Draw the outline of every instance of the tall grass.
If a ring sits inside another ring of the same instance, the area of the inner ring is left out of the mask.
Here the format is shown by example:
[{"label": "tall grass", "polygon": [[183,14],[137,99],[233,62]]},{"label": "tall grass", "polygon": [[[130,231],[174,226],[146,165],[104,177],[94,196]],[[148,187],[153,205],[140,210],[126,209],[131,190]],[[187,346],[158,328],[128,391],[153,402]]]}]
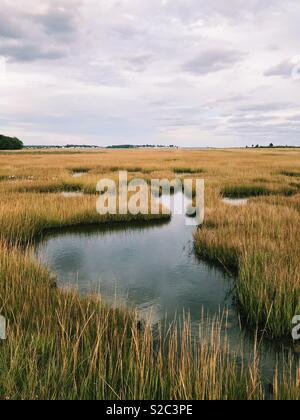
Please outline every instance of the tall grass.
[{"label": "tall grass", "polygon": [[246,207],[235,209],[235,212],[228,213],[227,207],[219,208],[209,214],[203,228],[198,230],[195,235],[195,247],[200,256],[222,263],[237,274],[236,289],[235,293],[240,310],[247,322],[255,328],[258,327],[273,337],[290,336],[292,328],[292,318],[300,312],[300,283],[298,250],[300,246],[298,232],[300,228],[300,216],[293,208],[279,207],[263,204],[251,204]]},{"label": "tall grass", "polygon": [[7,193],[2,195],[0,203],[0,240],[4,241],[10,244],[25,244],[31,242],[36,237],[41,235],[44,231],[55,228],[85,225],[95,225],[99,224],[141,221],[149,222],[159,220],[168,220],[171,214],[145,215],[141,214],[135,215],[128,214],[124,215],[119,214],[113,215],[99,215],[96,210],[97,196],[83,196],[66,198],[58,194]]},{"label": "tall grass", "polygon": [[292,171],[281,171],[280,174],[281,175],[289,177],[293,177],[300,178],[300,172]]},{"label": "tall grass", "polygon": [[229,198],[246,198],[260,196],[266,195],[270,195],[272,193],[266,188],[261,186],[253,185],[240,185],[238,186],[231,186],[225,187],[222,191],[222,195],[223,195]]},{"label": "tall grass", "polygon": [[240,365],[241,355],[231,354],[227,344],[220,337],[220,325],[217,320],[212,326],[210,338],[196,343],[191,340],[191,331],[188,318],[184,323],[182,336],[179,336],[176,328],[171,329],[167,337],[154,337],[150,326],[140,328],[135,313],[106,307],[100,299],[92,296],[84,298],[72,291],[64,292],[52,287],[53,281],[46,269],[31,260],[31,256],[16,249],[8,249],[3,243],[0,247],[0,311],[8,320],[8,340],[1,343],[0,360],[0,398],[7,399],[256,399],[264,398],[256,359],[249,365]]},{"label": "tall grass", "polygon": [[69,171],[73,174],[86,174],[90,172],[90,168],[86,166],[75,166],[77,167],[73,167],[69,168]]},{"label": "tall grass", "polygon": [[[290,335],[292,317],[300,311],[299,301],[300,293],[299,264],[300,196],[289,178],[279,175],[280,171],[294,172],[299,160],[299,151],[290,149],[269,154],[262,150],[179,151],[175,150],[146,151],[142,150],[62,153],[58,152],[0,154],[1,175],[0,192],[0,313],[8,318],[8,341],[0,343],[0,398],[15,399],[183,399],[259,399],[265,397],[255,349],[252,363],[244,363],[242,354],[233,354],[225,339],[220,339],[220,323],[216,321],[213,325],[209,340],[203,338],[197,343],[191,340],[190,324],[187,318],[180,337],[175,325],[167,336],[155,337],[149,327],[140,329],[136,314],[123,310],[109,309],[97,296],[81,297],[74,291],[63,292],[55,288],[53,276],[18,245],[25,245],[48,229],[66,226],[142,220],[150,222],[154,218],[147,216],[129,216],[100,217],[95,210],[96,196],[90,195],[68,199],[57,193],[68,190],[94,193],[99,174],[114,176],[112,169],[138,169],[146,180],[150,180],[155,161],[155,178],[174,178],[174,162],[187,173],[189,168],[205,171],[206,189],[206,223],[195,234],[195,248],[200,256],[226,266],[237,273],[235,295],[239,310],[248,324],[263,331],[271,337],[280,337]],[[290,365],[274,375],[272,396],[276,399],[299,399],[299,371]],[[220,197],[229,186],[241,186],[232,194],[243,193],[259,196],[247,206],[233,209],[221,202]],[[89,168],[87,175],[75,181],[70,174],[70,169]],[[254,178],[268,181],[268,189],[252,184]],[[283,197],[289,191],[295,195]]]},{"label": "tall grass", "polygon": [[254,185],[243,185],[227,186],[223,188],[221,192],[223,196],[230,198],[247,198],[263,196],[277,195],[290,196],[294,195],[298,193],[297,185],[290,184],[282,188],[270,189],[264,186]]},{"label": "tall grass", "polygon": [[182,167],[181,167],[175,167],[173,170],[175,174],[203,174],[205,171],[201,168]]},{"label": "tall grass", "polygon": [[300,364],[295,370],[295,364],[293,358],[290,358],[284,372],[277,371],[274,378],[273,391],[273,396],[274,400],[300,400]]}]

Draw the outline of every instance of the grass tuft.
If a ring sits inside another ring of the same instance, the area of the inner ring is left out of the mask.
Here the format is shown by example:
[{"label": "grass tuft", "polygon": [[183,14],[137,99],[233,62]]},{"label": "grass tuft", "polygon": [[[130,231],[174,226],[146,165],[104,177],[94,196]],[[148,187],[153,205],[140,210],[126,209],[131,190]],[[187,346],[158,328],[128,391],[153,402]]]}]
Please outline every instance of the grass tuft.
[{"label": "grass tuft", "polygon": [[271,194],[271,191],[266,188],[266,187],[254,185],[241,185],[239,186],[228,186],[222,189],[222,195],[227,197],[230,198],[247,198],[261,196],[266,195],[266,196]]},{"label": "grass tuft", "polygon": [[300,172],[292,171],[282,171],[280,172],[279,173],[279,174],[285,176],[289,177],[293,177],[300,178]]},{"label": "grass tuft", "polygon": [[175,167],[177,168],[173,168],[174,173],[179,174],[201,174],[206,172],[203,169],[199,168],[181,167]]},{"label": "grass tuft", "polygon": [[86,173],[90,172],[91,168],[84,166],[77,166],[79,167],[74,167],[70,168],[70,170],[73,174],[80,173]]}]

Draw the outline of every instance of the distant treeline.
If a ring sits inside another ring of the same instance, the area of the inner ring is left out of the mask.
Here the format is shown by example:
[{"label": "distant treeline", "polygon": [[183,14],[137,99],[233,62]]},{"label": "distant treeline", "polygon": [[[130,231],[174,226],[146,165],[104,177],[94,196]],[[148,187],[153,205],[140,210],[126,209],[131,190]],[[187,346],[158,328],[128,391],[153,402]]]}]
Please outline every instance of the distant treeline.
[{"label": "distant treeline", "polygon": [[2,135],[0,135],[0,150],[19,150],[23,148],[24,146],[22,141],[15,137],[10,137]]},{"label": "distant treeline", "polygon": [[170,148],[174,148],[177,146],[171,145],[168,146],[164,145],[153,145],[149,144],[143,145],[133,145],[127,144],[129,145],[118,145],[108,146],[105,148],[110,149],[127,149],[144,148],[166,148],[166,147]]},{"label": "distant treeline", "polygon": [[116,145],[106,146],[84,145],[73,145],[69,144],[71,145],[30,145],[26,146],[26,149],[129,149],[150,148],[152,149],[157,148],[179,148],[178,146],[172,145],[152,145],[148,144],[144,145]]},{"label": "distant treeline", "polygon": [[58,145],[31,145],[25,147],[28,149],[96,149],[100,148],[99,146],[91,145],[73,145],[69,144],[71,145],[66,145],[62,146]]},{"label": "distant treeline", "polygon": [[272,142],[270,145],[266,146],[261,145],[257,144],[258,145],[252,145],[251,147],[247,146],[246,147],[247,149],[251,148],[260,149],[270,149],[268,148],[281,149],[283,148],[288,149],[295,148],[299,148],[299,146],[280,145],[274,145]]},{"label": "distant treeline", "polygon": [[152,145],[148,144],[144,145],[115,145],[103,147],[99,146],[91,145],[78,145],[66,144],[68,145],[60,146],[56,145],[48,146],[39,145],[35,146],[27,146],[27,148],[34,149],[97,149],[101,148],[110,149],[128,149],[147,148],[176,148],[176,146],[172,145],[167,146],[165,145]]}]

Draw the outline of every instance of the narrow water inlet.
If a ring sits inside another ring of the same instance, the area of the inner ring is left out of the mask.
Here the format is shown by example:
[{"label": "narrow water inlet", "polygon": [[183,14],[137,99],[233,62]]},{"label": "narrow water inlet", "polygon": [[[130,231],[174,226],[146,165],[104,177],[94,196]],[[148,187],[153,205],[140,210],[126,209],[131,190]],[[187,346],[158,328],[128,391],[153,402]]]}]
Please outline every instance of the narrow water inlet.
[{"label": "narrow water inlet", "polygon": [[223,198],[222,201],[224,203],[231,206],[244,206],[248,204],[249,200],[250,199],[233,198]]},{"label": "narrow water inlet", "polygon": [[[42,242],[36,244],[36,253],[39,259],[58,275],[58,285],[62,287],[74,286],[81,294],[100,293],[105,301],[112,306],[136,308],[141,318],[148,321],[152,324],[173,322],[174,318],[180,319],[184,312],[190,315],[193,334],[196,338],[200,324],[203,320],[203,313],[212,319],[226,312],[227,318],[222,334],[227,336],[232,350],[237,352],[243,342],[245,358],[250,357],[254,347],[253,336],[244,334],[240,327],[240,320],[232,301],[232,290],[234,279],[221,270],[198,259],[193,251],[193,234],[195,227],[187,225],[186,210],[190,204],[185,199],[185,210],[182,215],[173,214],[171,220],[158,223],[126,225],[115,224],[102,227],[82,227],[54,232],[44,238]],[[262,356],[265,375],[271,380],[274,370],[277,353],[267,344],[265,348],[262,343]],[[162,196],[162,204],[172,209],[183,201],[183,193],[177,193],[170,199]]]},{"label": "narrow water inlet", "polygon": [[66,198],[71,198],[80,197],[84,196],[84,193],[82,192],[72,192],[64,191],[66,192],[62,192],[61,195]]},{"label": "narrow water inlet", "polygon": [[84,176],[88,173],[84,172],[74,172],[72,175],[72,177],[77,178],[79,178]]},{"label": "narrow water inlet", "polygon": [[[191,312],[196,327],[204,305],[208,314],[213,315],[229,305],[231,300],[226,298],[230,292],[231,280],[227,274],[198,260],[193,251],[193,232],[195,227],[185,225],[188,218],[184,209],[181,215],[173,214],[171,221],[156,223],[128,225],[112,225],[104,227],[84,227],[61,231],[46,237],[37,246],[37,254],[58,276],[60,285],[76,286],[82,294],[99,291],[108,302],[137,308],[143,318],[148,318],[150,313],[153,323],[163,320],[167,314],[172,321],[176,313],[181,314],[183,310]],[[179,208],[183,201],[187,209],[190,204],[181,192],[169,198],[163,196],[160,201],[165,208]],[[78,196],[78,193],[63,193],[67,197]]]}]

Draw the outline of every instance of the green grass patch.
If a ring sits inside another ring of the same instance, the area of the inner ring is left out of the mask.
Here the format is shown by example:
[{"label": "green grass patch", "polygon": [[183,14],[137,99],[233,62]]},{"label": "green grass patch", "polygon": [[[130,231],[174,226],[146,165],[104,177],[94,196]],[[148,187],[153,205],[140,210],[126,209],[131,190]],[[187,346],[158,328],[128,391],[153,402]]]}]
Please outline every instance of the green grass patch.
[{"label": "green grass patch", "polygon": [[278,174],[289,177],[293,177],[300,178],[300,172],[294,171],[282,171]]},{"label": "green grass patch", "polygon": [[143,172],[143,168],[141,167],[127,167],[129,168],[124,168],[124,170],[127,170],[125,171],[135,173],[139,173]]},{"label": "green grass patch", "polygon": [[276,194],[281,195],[286,197],[290,197],[298,193],[297,188],[297,187],[291,185],[290,187],[286,187],[282,188],[277,191],[274,192],[275,196]]},{"label": "green grass patch", "polygon": [[129,173],[142,173],[147,174],[151,173],[155,171],[155,169],[149,168],[145,168],[137,166],[134,166],[130,167],[117,167],[119,168],[114,167],[113,166],[112,171],[116,172],[117,171],[126,171]]},{"label": "green grass patch", "polygon": [[96,187],[96,182],[91,181],[87,180],[88,181],[83,180],[81,183],[78,179],[74,177],[74,178],[69,180],[53,181],[48,181],[38,182],[40,181],[27,182],[25,181],[13,186],[12,191],[22,193],[41,193],[39,194],[48,193],[77,192],[81,192],[85,194],[97,194]]},{"label": "green grass patch", "polygon": [[298,191],[300,188],[300,183],[299,183],[294,182],[290,184],[292,188],[296,188]]},{"label": "green grass patch", "polygon": [[266,178],[262,178],[258,177],[259,178],[255,178],[254,177],[253,182],[258,183],[270,183],[271,181],[271,180]]},{"label": "green grass patch", "polygon": [[174,173],[179,174],[198,174],[205,173],[205,171],[203,169],[199,168],[195,168],[179,167],[175,167],[177,168],[173,168]]},{"label": "green grass patch", "polygon": [[279,189],[270,189],[260,185],[242,185],[240,186],[228,186],[222,189],[221,194],[223,197],[235,199],[244,198],[248,198],[264,196],[279,195],[287,197],[290,197],[298,193],[297,187],[290,185],[286,187],[283,187]]},{"label": "green grass patch", "polygon": [[240,186],[228,186],[224,188],[221,192],[222,196],[224,196],[230,198],[246,198],[271,195],[272,193],[270,190],[262,186],[252,185],[242,185]]},{"label": "green grass patch", "polygon": [[[195,249],[200,256],[213,262],[221,263],[236,275],[235,300],[240,313],[248,326],[262,331],[271,338],[291,338],[291,320],[300,310],[300,283],[298,257],[299,241],[296,233],[299,229],[299,217],[293,208],[283,201],[289,202],[288,198],[276,196],[268,199],[271,203],[257,202],[257,206],[249,206],[241,209],[240,211],[216,208],[213,213],[209,214],[203,227],[195,233]],[[215,219],[220,222],[214,229],[209,229],[206,225]],[[279,200],[283,203],[280,207],[275,203]]]},{"label": "green grass patch", "polygon": [[[36,185],[25,185],[17,189],[18,192],[22,193],[26,192],[27,193],[41,193],[39,194],[48,193],[73,192],[84,192],[83,189],[83,185],[74,183],[58,182],[60,183],[44,183]],[[96,188],[94,188],[94,193],[96,193]]]},{"label": "green grass patch", "polygon": [[90,168],[83,166],[78,166],[80,167],[76,167],[70,168],[70,170],[73,174],[82,173],[89,173],[91,169],[92,168]]}]

